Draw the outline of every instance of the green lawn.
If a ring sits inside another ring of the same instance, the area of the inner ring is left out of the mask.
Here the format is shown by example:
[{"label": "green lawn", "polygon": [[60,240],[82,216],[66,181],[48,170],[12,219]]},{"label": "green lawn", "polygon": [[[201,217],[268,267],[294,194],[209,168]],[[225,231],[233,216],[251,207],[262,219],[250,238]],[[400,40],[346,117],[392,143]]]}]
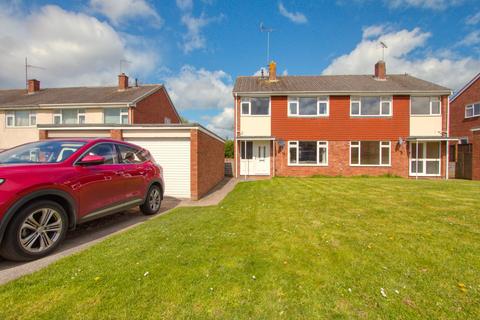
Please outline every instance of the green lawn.
[{"label": "green lawn", "polygon": [[366,318],[397,319],[418,318],[445,319],[480,319],[480,183],[468,181],[418,181],[395,178],[276,178],[271,180],[241,183],[219,206],[200,208],[180,208],[109,239],[81,253],[62,260],[44,270],[0,287],[0,319],[15,318],[62,318],[95,319],[102,318],[177,319],[181,318],[256,319]]}]

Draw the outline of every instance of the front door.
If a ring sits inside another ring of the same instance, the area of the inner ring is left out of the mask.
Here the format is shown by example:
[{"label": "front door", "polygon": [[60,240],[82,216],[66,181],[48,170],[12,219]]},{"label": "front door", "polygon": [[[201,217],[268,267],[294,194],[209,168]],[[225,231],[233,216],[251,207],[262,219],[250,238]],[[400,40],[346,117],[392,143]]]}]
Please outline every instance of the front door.
[{"label": "front door", "polygon": [[472,144],[459,144],[458,147],[458,156],[457,160],[456,165],[455,177],[461,179],[472,179]]},{"label": "front door", "polygon": [[254,141],[254,145],[255,175],[270,175],[270,152],[269,141]]},{"label": "front door", "polygon": [[240,175],[270,175],[270,141],[240,141]]}]

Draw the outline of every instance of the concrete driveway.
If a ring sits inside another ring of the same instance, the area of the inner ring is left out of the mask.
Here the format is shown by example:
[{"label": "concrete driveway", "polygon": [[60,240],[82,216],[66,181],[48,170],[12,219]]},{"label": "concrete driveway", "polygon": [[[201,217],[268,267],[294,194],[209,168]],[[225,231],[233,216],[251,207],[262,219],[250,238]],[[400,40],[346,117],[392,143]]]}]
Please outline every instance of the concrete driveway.
[{"label": "concrete driveway", "polygon": [[0,256],[0,285],[25,275],[39,270],[64,257],[83,250],[101,241],[107,237],[112,235],[129,229],[149,219],[154,218],[163,214],[178,206],[205,206],[218,204],[234,187],[239,180],[234,179],[225,179],[220,183],[206,196],[199,201],[181,200],[174,198],[167,197],[163,200],[160,212],[153,216],[145,216],[140,213],[138,209],[134,209],[109,216],[80,225],[73,231],[68,233],[66,239],[55,253],[44,258],[29,262],[14,262],[3,260]]}]

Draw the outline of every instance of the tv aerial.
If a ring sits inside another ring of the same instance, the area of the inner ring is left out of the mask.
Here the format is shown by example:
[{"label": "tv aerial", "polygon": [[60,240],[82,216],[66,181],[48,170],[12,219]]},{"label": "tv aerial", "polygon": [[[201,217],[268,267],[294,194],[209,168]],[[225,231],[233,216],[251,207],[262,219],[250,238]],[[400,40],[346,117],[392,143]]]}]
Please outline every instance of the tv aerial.
[{"label": "tv aerial", "polygon": [[388,47],[385,42],[381,41],[380,40],[380,45],[382,48],[382,61],[384,61],[384,53],[386,48],[388,48]]},{"label": "tv aerial", "polygon": [[28,70],[33,68],[34,69],[39,69],[44,70],[46,69],[42,67],[29,64],[28,63],[28,59],[29,58],[25,57],[25,83],[27,91],[28,91]]},{"label": "tv aerial", "polygon": [[274,31],[276,31],[272,28],[266,27],[262,21],[260,24],[260,31],[263,33],[267,33],[267,66],[270,61],[269,53],[270,49],[270,33]]}]

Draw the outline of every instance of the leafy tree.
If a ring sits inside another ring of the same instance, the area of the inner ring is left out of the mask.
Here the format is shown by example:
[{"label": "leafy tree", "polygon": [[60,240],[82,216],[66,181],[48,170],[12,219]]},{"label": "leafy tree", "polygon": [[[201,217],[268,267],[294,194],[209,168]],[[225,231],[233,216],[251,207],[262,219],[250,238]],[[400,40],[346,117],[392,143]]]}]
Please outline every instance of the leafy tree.
[{"label": "leafy tree", "polygon": [[225,143],[225,158],[234,158],[234,144],[233,140],[226,140]]}]

